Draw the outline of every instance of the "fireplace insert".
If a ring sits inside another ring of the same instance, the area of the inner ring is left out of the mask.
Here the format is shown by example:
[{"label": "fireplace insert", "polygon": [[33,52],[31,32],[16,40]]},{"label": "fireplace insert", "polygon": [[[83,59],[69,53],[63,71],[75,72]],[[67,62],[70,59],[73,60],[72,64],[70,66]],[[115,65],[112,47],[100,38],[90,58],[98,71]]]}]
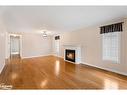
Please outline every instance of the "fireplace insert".
[{"label": "fireplace insert", "polygon": [[75,50],[67,49],[65,51],[65,60],[72,61],[70,62],[75,62]]}]

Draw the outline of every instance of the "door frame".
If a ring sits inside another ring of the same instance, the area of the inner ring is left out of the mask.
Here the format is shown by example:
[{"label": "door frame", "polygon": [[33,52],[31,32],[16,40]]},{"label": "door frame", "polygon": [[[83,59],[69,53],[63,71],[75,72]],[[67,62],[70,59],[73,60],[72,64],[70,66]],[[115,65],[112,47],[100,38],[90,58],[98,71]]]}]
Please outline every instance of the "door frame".
[{"label": "door frame", "polygon": [[11,38],[10,40],[11,36],[19,36],[19,47],[20,51],[19,51],[21,59],[22,57],[22,35],[18,34],[14,34],[10,33],[8,37],[8,57],[12,56],[11,55]]}]

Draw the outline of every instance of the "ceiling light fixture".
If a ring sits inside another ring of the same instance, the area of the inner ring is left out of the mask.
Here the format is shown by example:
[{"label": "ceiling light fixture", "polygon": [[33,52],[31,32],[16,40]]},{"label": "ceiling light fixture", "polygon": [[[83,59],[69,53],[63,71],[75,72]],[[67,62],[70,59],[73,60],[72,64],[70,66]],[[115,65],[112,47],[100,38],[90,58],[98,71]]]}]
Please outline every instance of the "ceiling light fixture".
[{"label": "ceiling light fixture", "polygon": [[46,31],[43,31],[43,35],[41,36],[46,37],[47,37],[47,35]]}]

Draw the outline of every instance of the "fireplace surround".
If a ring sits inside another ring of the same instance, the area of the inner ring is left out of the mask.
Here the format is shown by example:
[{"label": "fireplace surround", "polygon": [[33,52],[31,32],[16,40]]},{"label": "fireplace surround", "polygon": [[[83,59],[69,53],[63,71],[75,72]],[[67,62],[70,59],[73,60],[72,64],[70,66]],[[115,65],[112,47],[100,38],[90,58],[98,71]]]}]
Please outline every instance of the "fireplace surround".
[{"label": "fireplace surround", "polygon": [[81,46],[79,45],[63,45],[64,49],[64,59],[65,61],[69,61],[69,62],[77,64],[81,63]]}]

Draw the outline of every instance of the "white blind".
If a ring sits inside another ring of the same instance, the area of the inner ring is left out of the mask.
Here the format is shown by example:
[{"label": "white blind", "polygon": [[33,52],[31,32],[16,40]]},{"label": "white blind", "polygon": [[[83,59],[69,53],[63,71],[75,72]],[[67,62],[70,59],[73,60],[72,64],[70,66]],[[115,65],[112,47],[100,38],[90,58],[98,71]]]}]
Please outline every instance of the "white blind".
[{"label": "white blind", "polygon": [[113,61],[117,63],[121,62],[120,61],[120,44],[121,32],[109,32],[111,33],[106,33],[102,34],[102,36],[103,42],[102,40],[103,44],[102,42],[103,48],[103,60]]}]

